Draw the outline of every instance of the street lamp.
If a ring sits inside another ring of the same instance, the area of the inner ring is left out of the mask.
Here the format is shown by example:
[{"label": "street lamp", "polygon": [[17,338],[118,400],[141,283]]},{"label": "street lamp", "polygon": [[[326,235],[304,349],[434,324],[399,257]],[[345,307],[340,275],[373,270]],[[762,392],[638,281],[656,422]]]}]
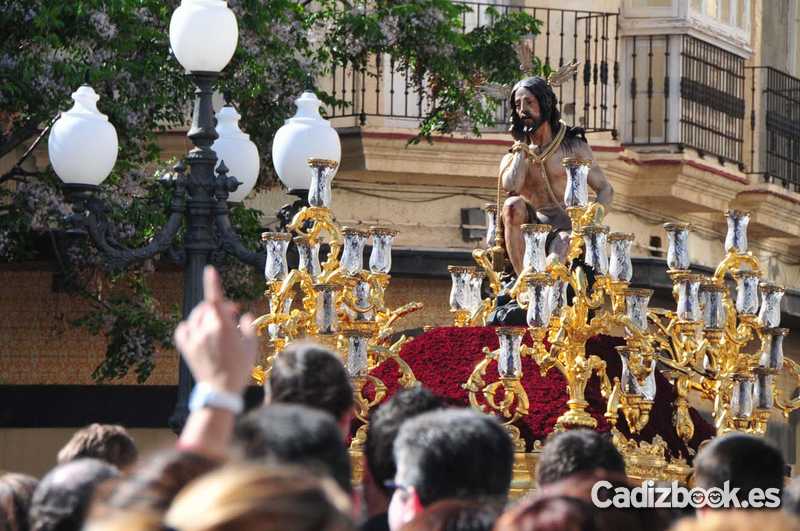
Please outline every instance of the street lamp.
[{"label": "street lamp", "polygon": [[227,167],[230,174],[236,177],[240,182],[238,188],[229,194],[228,202],[239,203],[251,192],[255,185],[259,174],[260,164],[258,149],[247,134],[241,131],[238,124],[241,117],[233,106],[226,105],[216,114],[217,124],[216,130],[218,137],[212,146],[219,160],[216,168],[218,172],[220,165],[224,163]]},{"label": "street lamp", "polygon": [[312,91],[306,90],[295,102],[298,111],[293,117],[286,120],[284,125],[277,131],[273,140],[272,157],[276,173],[279,179],[287,189],[289,194],[300,198],[293,203],[282,207],[278,213],[278,218],[283,228],[290,224],[294,215],[303,207],[309,204],[307,200],[311,177],[308,164],[308,159],[324,159],[336,162],[336,169],[330,179],[332,180],[341,160],[341,146],[338,134],[328,121],[321,117],[319,110],[322,103]]},{"label": "street lamp", "polygon": [[[86,231],[112,269],[121,270],[169,249],[184,223],[183,248],[184,283],[183,314],[184,319],[203,297],[202,274],[212,252],[221,249],[245,263],[264,271],[265,253],[248,251],[232,227],[228,209],[228,201],[241,201],[252,188],[258,173],[258,151],[248,137],[238,129],[239,114],[231,107],[224,107],[217,116],[219,125],[215,128],[212,98],[214,84],[234,53],[238,38],[238,30],[235,17],[223,0],[184,0],[171,17],[170,44],[175,55],[196,87],[192,124],[187,136],[195,146],[186,157],[187,169],[181,161],[175,167],[175,177],[169,181],[173,187],[169,218],[157,235],[141,248],[130,249],[115,241],[105,206],[95,193],[113,168],[118,149],[116,130],[95,107],[99,98],[89,86],[82,86],[73,95],[75,105],[55,122],[50,133],[49,152],[54,169],[64,183],[65,195],[73,205],[74,215],[70,221]],[[188,414],[188,399],[193,383],[192,375],[181,358],[179,372],[178,399],[169,425],[177,432],[181,429]],[[330,152],[322,150],[302,156],[327,156]],[[217,148],[224,157],[224,161],[214,152]],[[320,141],[308,144],[320,148]],[[338,151],[339,142],[337,135],[334,141]],[[326,137],[323,142],[333,142],[333,138]]]}]

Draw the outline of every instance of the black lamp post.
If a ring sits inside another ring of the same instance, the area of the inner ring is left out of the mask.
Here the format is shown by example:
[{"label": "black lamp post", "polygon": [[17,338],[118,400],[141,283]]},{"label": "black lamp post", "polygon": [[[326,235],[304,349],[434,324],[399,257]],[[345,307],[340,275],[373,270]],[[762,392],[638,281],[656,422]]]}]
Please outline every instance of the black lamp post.
[{"label": "black lamp post", "polygon": [[[183,315],[184,319],[203,298],[202,276],[211,254],[220,248],[243,262],[263,271],[266,254],[253,252],[245,247],[231,225],[227,201],[229,193],[235,191],[240,184],[235,177],[228,176],[224,161],[215,172],[218,160],[212,145],[218,137],[212,105],[213,86],[218,78],[218,73],[201,72],[188,74],[196,87],[196,97],[192,124],[188,134],[195,147],[187,154],[188,174],[183,162],[175,166],[175,177],[171,180],[173,192],[168,221],[148,244],[138,249],[127,249],[113,239],[110,220],[105,214],[107,208],[96,193],[98,185],[69,183],[64,185],[68,200],[73,203],[75,213],[70,224],[87,232],[112,269],[121,270],[169,249],[184,223],[186,228],[183,240],[183,252],[179,253],[184,266]],[[170,423],[171,428],[177,432],[181,429],[188,413],[188,397],[193,385],[192,375],[181,358],[179,371],[178,398]]]},{"label": "black lamp post", "polygon": [[[175,166],[175,174],[168,182],[173,188],[169,219],[157,235],[146,245],[137,249],[127,248],[115,239],[111,222],[106,215],[108,209],[95,192],[113,168],[118,150],[116,130],[96,107],[99,96],[86,84],[72,95],[75,105],[54,123],[49,136],[50,162],[65,185],[66,196],[74,208],[71,224],[89,235],[111,268],[120,270],[170,249],[180,229],[185,226],[182,250],[176,254],[184,267],[183,318],[203,299],[202,275],[212,253],[220,249],[263,272],[267,253],[253,252],[244,246],[231,224],[228,207],[229,194],[235,192],[239,201],[253,188],[258,171],[258,153],[255,145],[236,126],[239,116],[231,107],[225,107],[219,116],[221,128],[215,122],[212,100],[214,85],[235,51],[238,35],[237,19],[223,0],[182,0],[170,22],[170,42],[174,55],[185,69],[196,88],[192,125],[187,135],[195,146],[185,158],[188,170],[182,161]],[[278,176],[294,195],[305,196],[310,176],[307,159],[319,157],[340,160],[341,148],[337,133],[319,114],[320,101],[308,90],[295,101],[299,111],[275,135],[272,154]],[[178,399],[169,424],[178,433],[188,414],[188,398],[193,385],[192,375],[181,358],[179,372]],[[306,203],[304,198],[281,210],[284,217],[289,217]],[[237,169],[233,177],[223,161],[218,162],[218,151]],[[218,131],[226,135],[217,143]],[[245,181],[244,190],[237,177]]]},{"label": "black lamp post", "polygon": [[[183,318],[203,299],[202,275],[213,251],[220,249],[263,271],[266,254],[249,251],[232,228],[227,203],[228,197],[241,183],[233,176],[227,176],[228,170],[223,161],[217,168],[218,158],[212,146],[218,137],[212,103],[213,89],[221,71],[231,58],[238,38],[238,30],[234,15],[223,1],[199,3],[185,0],[173,15],[170,27],[172,49],[196,87],[193,117],[188,135],[195,147],[187,155],[188,174],[182,162],[175,166],[175,174],[170,181],[173,191],[168,221],[147,245],[136,249],[127,248],[115,240],[107,207],[95,192],[114,166],[118,149],[115,129],[96,108],[98,97],[90,87],[82,86],[73,96],[76,105],[54,124],[49,141],[51,163],[64,182],[66,195],[75,209],[70,224],[87,232],[112,269],[121,270],[169,249],[180,229],[185,225],[182,252],[177,253],[184,266]],[[188,414],[188,399],[193,383],[192,375],[181,358],[179,372],[178,399],[170,423],[172,430],[180,432]],[[213,26],[213,33],[202,30]]]}]

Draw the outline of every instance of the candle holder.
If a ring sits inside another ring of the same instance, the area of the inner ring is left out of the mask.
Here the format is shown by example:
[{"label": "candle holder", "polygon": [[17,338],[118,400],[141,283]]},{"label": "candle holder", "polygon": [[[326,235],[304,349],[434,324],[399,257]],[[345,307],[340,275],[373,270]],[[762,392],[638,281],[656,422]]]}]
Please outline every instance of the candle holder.
[{"label": "candle holder", "polygon": [[332,199],[331,187],[332,179],[338,168],[338,162],[334,160],[315,158],[308,159],[308,164],[312,169],[312,175],[309,187],[308,200],[309,205],[313,207],[330,208]]},{"label": "candle holder", "polygon": [[667,234],[668,240],[667,265],[671,271],[684,271],[689,269],[690,264],[688,246],[688,241],[691,225],[687,223],[666,223],[663,226]]},{"label": "candle holder", "polygon": [[574,207],[585,208],[589,205],[588,190],[588,175],[593,161],[574,158],[564,158],[562,162],[567,178],[564,196],[564,204],[568,207]]},{"label": "candle holder", "polygon": [[552,230],[552,226],[544,224],[523,224],[521,228],[525,244],[525,249],[523,257],[523,267],[524,271],[541,273],[545,271],[547,254],[545,246],[547,238]]},{"label": "candle holder", "polygon": [[[499,342],[499,348],[494,350],[483,348],[484,357],[475,367],[467,381],[462,387],[467,390],[470,403],[475,408],[488,413],[495,413],[501,417],[503,425],[509,432],[516,452],[525,452],[525,444],[515,423],[529,412],[529,400],[527,394],[521,384],[522,373],[521,360],[521,342],[526,329],[517,327],[501,327],[496,330]],[[493,361],[497,363],[499,379],[487,384],[484,379],[489,365]],[[502,399],[499,398],[502,390]]]}]

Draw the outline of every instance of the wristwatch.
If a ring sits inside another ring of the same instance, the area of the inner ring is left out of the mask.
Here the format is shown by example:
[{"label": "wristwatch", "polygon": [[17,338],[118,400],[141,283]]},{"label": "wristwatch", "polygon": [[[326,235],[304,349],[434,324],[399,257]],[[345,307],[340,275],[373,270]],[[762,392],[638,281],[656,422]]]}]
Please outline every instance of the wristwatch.
[{"label": "wristwatch", "polygon": [[190,411],[195,411],[206,407],[225,410],[229,411],[236,415],[240,413],[244,410],[244,401],[241,395],[219,390],[203,382],[198,382],[195,386],[190,396],[188,407]]}]

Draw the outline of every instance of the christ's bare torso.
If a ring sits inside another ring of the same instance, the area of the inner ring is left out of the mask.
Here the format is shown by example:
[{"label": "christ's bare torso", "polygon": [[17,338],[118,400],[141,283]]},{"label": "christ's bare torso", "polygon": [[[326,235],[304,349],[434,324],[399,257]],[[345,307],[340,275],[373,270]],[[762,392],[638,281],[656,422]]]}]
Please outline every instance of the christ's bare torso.
[{"label": "christ's bare torso", "polygon": [[561,212],[564,206],[563,200],[566,184],[566,172],[560,161],[570,154],[562,144],[544,163],[545,172],[542,171],[542,165],[529,158],[525,177],[517,193],[521,196],[540,212],[551,215]]}]

